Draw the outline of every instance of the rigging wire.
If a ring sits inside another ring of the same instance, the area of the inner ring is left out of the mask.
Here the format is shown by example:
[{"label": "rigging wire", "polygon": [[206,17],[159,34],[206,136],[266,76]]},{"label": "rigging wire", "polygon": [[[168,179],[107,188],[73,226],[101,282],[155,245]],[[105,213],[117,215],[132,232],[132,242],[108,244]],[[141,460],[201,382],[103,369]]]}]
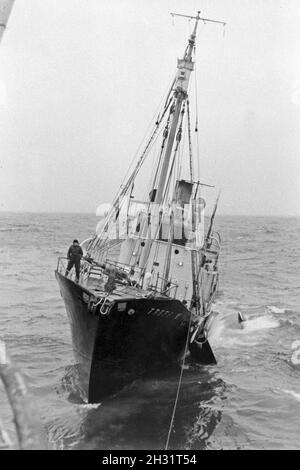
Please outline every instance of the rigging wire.
[{"label": "rigging wire", "polygon": [[174,403],[173,410],[170,423],[169,428],[167,439],[165,447],[165,450],[168,450],[171,434],[173,428],[175,416],[176,411],[180,392],[182,381],[184,370],[185,362],[187,354],[188,344],[189,340],[189,336],[191,325],[192,317],[192,313],[190,310],[190,315],[188,329],[187,333],[183,359],[181,369],[180,375],[178,383],[176,395]]},{"label": "rigging wire", "polygon": [[161,144],[159,150],[157,145],[158,141],[158,138],[160,138],[166,129],[162,127],[155,141],[154,145],[156,145],[156,148],[154,149],[155,155],[156,153],[156,158],[154,158],[151,175],[149,179],[148,186],[148,193],[155,187],[157,176],[161,163],[164,147],[165,140],[164,136]]},{"label": "rigging wire", "polygon": [[[120,197],[124,195],[128,189],[128,185],[126,183],[124,191],[124,182],[132,164],[137,155],[142,144],[139,147],[138,151],[132,160],[128,170],[121,186],[120,191],[117,195],[114,201],[113,206],[113,210],[116,204],[120,198]],[[197,134],[197,148],[198,174],[200,179],[200,174],[199,151],[199,140]],[[196,81],[195,79],[196,93],[196,110],[197,108],[196,117],[196,130],[198,125],[198,116],[197,93],[197,88]],[[166,88],[170,90],[167,97],[167,100],[170,95],[176,78],[176,73],[175,75],[175,79],[172,79],[171,84]],[[88,247],[88,251],[89,250],[94,247],[94,242],[99,236],[95,235]],[[139,170],[139,168],[136,172],[137,167],[139,166],[140,160],[139,160],[134,171],[133,172],[132,176],[133,180],[137,174]],[[105,225],[105,227],[110,219],[111,214],[107,219]],[[159,110],[162,102],[164,97],[163,97],[158,107]],[[129,177],[130,184],[132,183],[132,177]],[[150,142],[152,140],[153,134],[155,134],[156,128],[155,131],[150,138]],[[147,134],[151,124],[150,124],[145,134]],[[164,113],[166,110],[167,104],[165,102],[165,106]],[[225,34],[225,27],[223,33],[223,38]],[[196,76],[196,66],[195,68],[195,78]],[[194,46],[194,55],[195,53],[195,44]],[[155,116],[158,114],[156,110]],[[148,150],[148,145],[145,149]],[[143,154],[144,158],[147,156]],[[156,126],[159,124],[156,122]],[[149,146],[149,141],[148,144]],[[142,165],[143,161],[141,164]],[[181,172],[181,167],[180,170]],[[97,243],[98,245],[98,240]]]},{"label": "rigging wire", "polygon": [[182,169],[182,165],[185,147],[185,143],[187,134],[187,119],[185,119],[184,122],[184,129],[182,146],[180,147],[180,151],[177,160],[177,180],[179,180],[181,175]]},{"label": "rigging wire", "polygon": [[194,180],[193,158],[192,148],[191,135],[190,116],[189,100],[187,100],[187,114],[188,130],[189,148],[190,167],[190,177],[192,183]]},{"label": "rigging wire", "polygon": [[[115,205],[122,194],[126,193],[122,191],[124,188],[124,183],[127,178],[134,161],[137,157],[148,133],[149,133],[149,129],[153,126],[154,120],[156,120],[155,125],[154,131],[149,139],[148,144],[149,146],[149,143],[156,132],[162,120],[164,115],[170,104],[171,100],[169,102],[165,101],[162,117],[156,117],[159,116],[159,111],[165,98],[167,90],[169,90],[167,96],[167,101],[173,88],[176,77],[176,73],[174,79],[174,72],[172,78],[165,90],[158,106],[150,122],[142,140],[135,154],[132,159],[127,171],[120,186],[114,199],[112,205],[112,212],[113,212]],[[100,238],[96,233],[86,249],[89,251],[95,248],[94,243]],[[106,226],[111,217],[111,214],[108,214],[104,224],[104,228]],[[138,166],[140,160],[139,159],[135,168]],[[143,153],[144,154],[147,149],[147,146]],[[131,173],[133,174],[135,170]]]},{"label": "rigging wire", "polygon": [[[196,59],[195,62],[195,72],[194,76],[195,90],[195,112],[196,110],[195,125],[196,145],[197,166],[198,181],[199,179],[200,181],[200,158],[199,145],[198,118],[199,118],[198,111],[198,93],[197,74],[197,70]],[[196,46],[194,46],[194,58],[196,55]]]},{"label": "rigging wire", "polygon": [[164,129],[163,130],[163,140],[161,145],[161,149],[159,157],[158,164],[156,168],[155,176],[154,177],[152,186],[154,190],[156,183],[157,185],[157,179],[159,171],[161,164],[163,152],[164,152],[165,144],[169,134],[169,129],[170,121],[172,113],[173,106],[175,106],[175,100],[174,100],[169,112],[169,116],[168,117],[167,122]]},{"label": "rigging wire", "polygon": [[[161,99],[150,121],[143,137],[130,163],[120,186],[122,186],[126,180],[134,161],[137,157],[143,145],[150,130],[158,119],[159,111],[162,106],[164,100],[165,104],[164,108],[166,108],[168,103],[168,100],[173,88],[175,80],[176,80],[176,72],[174,78],[174,74],[173,72],[172,78],[167,86],[164,91]],[[168,92],[167,97],[166,96],[166,92],[167,94]]]},{"label": "rigging wire", "polygon": [[176,143],[173,155],[171,166],[169,170],[167,181],[162,202],[165,203],[167,202],[167,198],[170,186],[171,178],[173,174],[174,165],[175,163],[178,152],[180,141],[181,143],[182,133],[182,125],[184,117],[185,111],[185,102],[183,102],[183,106],[182,107],[180,121],[178,129],[176,136]]},{"label": "rigging wire", "polygon": [[[178,130],[176,136],[176,143],[170,168],[169,169],[167,180],[164,190],[162,199],[161,203],[161,207],[165,206],[167,202],[167,199],[169,195],[170,182],[172,178],[173,174],[174,165],[175,163],[178,150],[182,135],[182,124],[185,112],[185,103],[184,101],[183,106],[180,115],[180,122]],[[163,215],[160,210],[160,223],[163,219],[162,215]],[[151,245],[152,247],[153,242],[152,240]],[[152,268],[153,270],[153,265]]]},{"label": "rigging wire", "polygon": [[[124,187],[120,188],[112,204],[111,210],[109,212],[104,223],[103,229],[99,235],[95,234],[88,247],[88,251],[93,249],[99,248],[99,244],[103,241],[101,237],[105,230],[115,210],[119,212],[120,208],[117,204],[120,200],[126,193],[130,187],[137,175],[147,156],[155,142],[159,134],[158,131],[160,125],[173,99],[171,98],[168,104],[165,108],[159,120],[156,124],[153,132],[137,164],[129,178]],[[121,199],[121,204],[125,203]]]}]

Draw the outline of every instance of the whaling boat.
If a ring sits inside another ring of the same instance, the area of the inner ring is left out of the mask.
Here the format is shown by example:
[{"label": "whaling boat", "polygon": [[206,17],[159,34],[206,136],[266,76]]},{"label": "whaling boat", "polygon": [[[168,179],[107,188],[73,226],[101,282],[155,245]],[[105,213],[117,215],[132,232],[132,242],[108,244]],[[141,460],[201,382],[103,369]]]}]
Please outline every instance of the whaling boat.
[{"label": "whaling boat", "polygon": [[[215,364],[216,360],[209,343],[208,337],[214,314],[212,306],[218,283],[218,260],[220,249],[220,236],[212,229],[218,202],[217,197],[210,216],[204,215],[205,202],[202,196],[203,189],[214,191],[195,176],[195,162],[197,154],[192,143],[197,127],[192,132],[189,88],[190,76],[194,69],[196,33],[199,21],[225,24],[218,21],[202,18],[199,11],[196,16],[189,16],[195,23],[182,59],[178,59],[177,70],[142,151],[138,154],[136,164],[120,189],[94,236],[82,244],[84,255],[81,261],[79,281],[70,273],[66,273],[66,259],[60,256],[55,274],[70,322],[75,358],[80,367],[80,380],[87,402],[97,402],[107,396],[117,392],[136,378],[180,364],[187,356],[201,364]],[[152,167],[152,173],[146,189],[146,178],[142,176],[142,190],[147,194],[137,199],[138,182],[145,167],[147,174]]]}]

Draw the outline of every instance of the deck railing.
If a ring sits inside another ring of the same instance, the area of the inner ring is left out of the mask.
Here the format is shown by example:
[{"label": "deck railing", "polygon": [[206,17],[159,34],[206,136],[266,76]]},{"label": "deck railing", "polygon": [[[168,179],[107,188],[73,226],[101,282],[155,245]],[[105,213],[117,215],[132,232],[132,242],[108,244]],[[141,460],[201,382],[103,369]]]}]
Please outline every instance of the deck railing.
[{"label": "deck railing", "polygon": [[[112,260],[107,260],[104,265],[100,265],[97,263],[91,263],[82,258],[81,262],[79,283],[85,287],[88,287],[89,280],[99,280],[103,286],[103,280],[107,279],[109,269],[114,269],[120,274],[124,275],[123,283],[133,287],[135,286],[143,289],[149,291],[149,294],[157,292],[175,298],[177,292],[178,284],[171,280],[167,280],[157,272],[152,273],[150,277],[145,276],[144,270],[138,267],[134,267]],[[65,277],[68,261],[66,257],[58,257],[57,271]],[[67,277],[73,281],[75,281],[76,277],[75,269],[74,268],[69,272]]]}]

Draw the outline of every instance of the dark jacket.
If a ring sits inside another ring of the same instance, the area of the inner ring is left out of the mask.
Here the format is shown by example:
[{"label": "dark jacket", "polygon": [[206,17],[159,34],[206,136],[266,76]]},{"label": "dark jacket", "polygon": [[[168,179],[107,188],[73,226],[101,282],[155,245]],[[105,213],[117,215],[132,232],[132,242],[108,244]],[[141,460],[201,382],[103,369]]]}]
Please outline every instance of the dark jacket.
[{"label": "dark jacket", "polygon": [[72,244],[69,249],[67,254],[67,258],[74,261],[79,261],[83,255],[83,253],[82,248],[78,245],[74,245]]}]

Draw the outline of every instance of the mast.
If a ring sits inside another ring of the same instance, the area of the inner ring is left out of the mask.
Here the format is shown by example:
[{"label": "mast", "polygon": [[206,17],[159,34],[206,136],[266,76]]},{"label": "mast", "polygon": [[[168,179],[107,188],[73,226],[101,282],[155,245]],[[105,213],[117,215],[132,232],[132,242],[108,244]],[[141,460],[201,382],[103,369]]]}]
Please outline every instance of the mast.
[{"label": "mast", "polygon": [[7,25],[8,20],[14,3],[14,0],[0,0],[0,43],[2,38],[2,37]]},{"label": "mast", "polygon": [[[224,26],[226,23],[219,21],[207,19],[200,16],[200,11],[198,11],[196,16],[192,16],[170,13],[174,16],[180,16],[195,20],[194,28],[187,45],[183,58],[178,60],[177,67],[178,71],[175,80],[174,102],[170,112],[173,115],[170,128],[167,139],[166,151],[162,157],[161,168],[159,174],[157,187],[152,188],[151,195],[155,194],[154,199],[150,202],[155,202],[157,206],[164,202],[164,197],[168,187],[168,175],[173,147],[178,131],[177,132],[182,108],[188,97],[188,89],[191,72],[194,70],[194,63],[192,59],[195,43],[198,25],[199,21],[218,23]],[[146,241],[139,263],[140,268],[145,269],[153,241],[150,236]],[[192,254],[194,267],[194,285],[196,282],[196,261]],[[146,239],[151,229],[148,225],[143,233]],[[170,225],[170,230],[169,243],[172,244],[172,229]],[[168,261],[163,272],[168,273]],[[191,180],[193,172],[191,168]],[[172,219],[169,224],[172,225]]]},{"label": "mast", "polygon": [[178,71],[175,86],[175,97],[176,99],[174,112],[166,149],[159,178],[155,200],[156,204],[161,204],[163,199],[164,190],[173,146],[175,138],[183,102],[187,97],[187,92],[189,83],[190,75],[194,68],[194,64],[192,60],[192,55],[195,43],[198,24],[200,17],[200,12],[198,12],[195,23],[194,29],[189,39],[189,42],[184,55],[183,59],[178,59],[178,63],[177,65]]},{"label": "mast", "polygon": [[[189,83],[190,75],[194,68],[194,64],[192,60],[192,56],[195,42],[198,24],[200,17],[200,12],[198,12],[197,17],[192,17],[196,20],[193,32],[190,37],[183,59],[178,59],[177,67],[178,71],[175,80],[175,89],[174,96],[175,100],[172,120],[167,142],[166,150],[164,154],[161,166],[154,202],[158,205],[162,204],[164,197],[164,193],[167,186],[168,173],[172,151],[177,132],[183,102],[185,101],[188,95],[187,92]],[[153,240],[147,238],[139,264],[142,269],[146,267]],[[144,233],[145,238],[151,227],[147,227],[147,233]],[[170,244],[172,241],[169,236]]]},{"label": "mast", "polygon": [[200,17],[200,11],[198,11],[197,16],[193,16],[171,13],[172,16],[176,16],[185,17],[191,19],[195,19],[194,29],[190,37],[183,59],[178,59],[178,63],[177,65],[178,71],[175,86],[175,95],[176,101],[174,113],[166,150],[160,174],[155,201],[156,203],[160,204],[163,199],[163,194],[169,166],[171,154],[173,146],[179,119],[181,108],[183,101],[187,99],[188,93],[187,94],[189,82],[191,72],[194,70],[194,63],[192,60],[192,56],[195,44],[198,25],[199,21],[215,23],[226,25],[226,23],[219,21]]}]

